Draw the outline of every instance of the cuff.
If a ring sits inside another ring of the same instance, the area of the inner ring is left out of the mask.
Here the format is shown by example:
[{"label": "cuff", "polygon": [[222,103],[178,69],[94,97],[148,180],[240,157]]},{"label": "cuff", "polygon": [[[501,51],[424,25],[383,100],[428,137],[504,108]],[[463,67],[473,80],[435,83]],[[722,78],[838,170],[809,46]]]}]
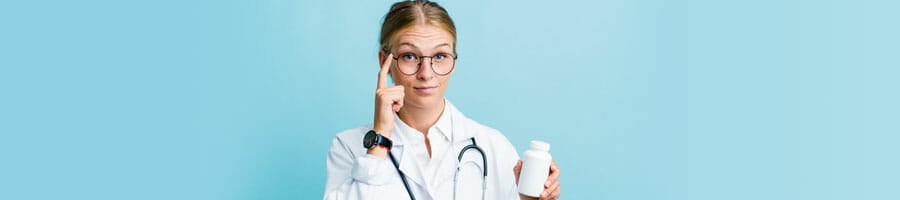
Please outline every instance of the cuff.
[{"label": "cuff", "polygon": [[373,155],[366,154],[357,158],[352,166],[351,176],[354,180],[371,185],[384,185],[389,183],[393,177],[400,176],[391,162],[386,159],[379,158]]}]

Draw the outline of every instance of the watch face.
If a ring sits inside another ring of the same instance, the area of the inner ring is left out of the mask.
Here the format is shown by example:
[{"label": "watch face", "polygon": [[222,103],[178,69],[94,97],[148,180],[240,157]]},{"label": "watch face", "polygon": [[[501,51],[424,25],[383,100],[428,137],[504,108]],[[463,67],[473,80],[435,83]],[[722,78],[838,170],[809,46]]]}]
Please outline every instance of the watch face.
[{"label": "watch face", "polygon": [[373,146],[375,143],[376,137],[376,133],[373,131],[368,131],[364,137],[363,143],[365,148],[369,148]]}]

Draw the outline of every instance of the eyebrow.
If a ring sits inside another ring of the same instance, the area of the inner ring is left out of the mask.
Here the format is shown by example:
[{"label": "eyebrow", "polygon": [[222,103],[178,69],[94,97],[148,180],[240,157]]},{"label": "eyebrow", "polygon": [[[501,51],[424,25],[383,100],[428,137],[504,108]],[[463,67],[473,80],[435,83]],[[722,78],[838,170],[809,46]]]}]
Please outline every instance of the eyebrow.
[{"label": "eyebrow", "polygon": [[[404,42],[397,45],[398,49],[401,46],[409,46],[416,49],[420,49],[417,46],[411,43],[405,42]],[[432,48],[436,48],[444,46],[450,47],[450,44],[448,43],[444,43],[437,45]]]}]

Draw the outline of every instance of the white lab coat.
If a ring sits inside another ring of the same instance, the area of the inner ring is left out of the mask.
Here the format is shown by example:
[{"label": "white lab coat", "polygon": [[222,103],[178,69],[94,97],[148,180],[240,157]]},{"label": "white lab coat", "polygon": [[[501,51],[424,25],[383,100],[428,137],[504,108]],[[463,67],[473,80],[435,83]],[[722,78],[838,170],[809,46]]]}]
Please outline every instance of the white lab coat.
[{"label": "white lab coat", "polygon": [[[426,161],[416,159],[410,151],[427,151],[423,148],[404,148],[408,147],[420,147],[424,141],[410,140],[414,134],[422,135],[416,131],[398,128],[403,122],[395,116],[395,127],[392,133],[393,146],[391,150],[407,178],[410,187],[417,200],[453,199],[454,175],[456,171],[458,154],[462,148],[472,143],[470,138],[474,137],[478,145],[486,154],[488,175],[486,186],[486,199],[519,199],[514,176],[512,170],[519,158],[515,149],[505,136],[496,130],[480,124],[466,117],[453,106],[450,102],[446,101],[444,112],[449,112],[451,132],[450,146],[441,158],[434,157],[430,159],[441,159],[434,176],[426,177],[421,164]],[[339,132],[334,139],[327,157],[327,178],[324,199],[329,200],[360,199],[409,199],[408,194],[394,166],[389,158],[383,159],[367,154],[362,141],[365,133],[372,129],[371,125]],[[481,155],[476,151],[470,149],[465,154],[456,193],[457,199],[481,199],[482,191],[481,171],[482,165]]]}]

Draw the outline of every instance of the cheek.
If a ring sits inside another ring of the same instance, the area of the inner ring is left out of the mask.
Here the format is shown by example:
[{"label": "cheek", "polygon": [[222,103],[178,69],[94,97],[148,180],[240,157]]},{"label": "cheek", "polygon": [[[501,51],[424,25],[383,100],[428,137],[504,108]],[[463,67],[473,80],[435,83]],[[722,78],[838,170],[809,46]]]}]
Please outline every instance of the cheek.
[{"label": "cheek", "polygon": [[400,74],[394,74],[393,73],[392,78],[394,85],[396,85],[411,86],[407,83],[411,83],[415,80],[409,79],[409,76],[404,75]]},{"label": "cheek", "polygon": [[439,80],[442,87],[446,89],[449,83],[449,80],[452,74],[449,75],[444,77],[440,77]]}]

